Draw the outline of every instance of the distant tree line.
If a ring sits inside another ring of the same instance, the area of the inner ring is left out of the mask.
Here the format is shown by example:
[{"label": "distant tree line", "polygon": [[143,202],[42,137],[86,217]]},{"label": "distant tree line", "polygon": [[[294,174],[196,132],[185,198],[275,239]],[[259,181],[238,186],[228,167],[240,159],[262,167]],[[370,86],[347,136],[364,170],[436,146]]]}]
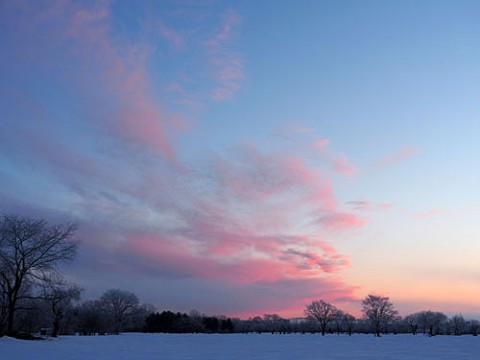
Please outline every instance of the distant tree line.
[{"label": "distant tree line", "polygon": [[449,318],[444,313],[430,310],[413,313],[401,318],[388,297],[370,294],[362,302],[362,318],[356,318],[324,300],[314,300],[304,308],[305,317],[294,319],[285,319],[276,314],[267,314],[243,320],[236,318],[206,315],[194,310],[187,314],[167,310],[159,311],[152,305],[141,303],[135,294],[122,289],[108,289],[96,300],[81,300],[82,288],[63,279],[58,265],[74,260],[77,250],[77,242],[74,238],[76,226],[72,224],[62,225],[52,225],[44,221],[16,216],[3,216],[0,220],[0,336],[7,335],[32,339],[32,334],[47,334],[54,337],[60,334],[99,335],[127,332],[174,333],[286,333],[355,334],[359,333],[372,335],[408,333],[432,336],[441,335],[460,335],[469,334],[477,336],[480,328],[480,321],[465,318],[459,314]]},{"label": "distant tree line", "polygon": [[170,311],[164,311],[160,313],[156,312],[152,313],[146,318],[144,331],[152,333],[231,333],[235,331],[235,328],[232,319],[221,316],[217,317],[213,316],[209,316],[201,314],[197,311],[191,311],[188,315],[184,313],[174,313]]},{"label": "distant tree line", "polygon": [[430,336],[441,335],[462,335],[469,334],[477,336],[480,326],[480,321],[472,319],[466,320],[460,313],[450,318],[442,312],[428,310],[413,313],[401,318],[388,297],[369,294],[362,302],[362,317],[358,319],[351,315],[322,300],[314,301],[305,308],[306,320],[301,322],[300,328],[303,333],[305,327],[311,326],[310,332],[318,332],[324,335],[328,333],[343,333],[351,335],[355,333],[372,334],[379,336],[390,333],[395,334],[403,333],[422,334]]}]

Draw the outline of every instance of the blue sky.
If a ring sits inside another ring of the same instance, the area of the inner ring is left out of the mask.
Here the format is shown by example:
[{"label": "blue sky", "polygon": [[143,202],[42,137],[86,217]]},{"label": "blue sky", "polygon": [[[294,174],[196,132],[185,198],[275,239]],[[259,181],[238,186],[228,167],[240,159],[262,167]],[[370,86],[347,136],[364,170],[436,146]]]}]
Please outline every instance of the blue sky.
[{"label": "blue sky", "polygon": [[44,218],[53,222],[77,222],[82,243],[77,261],[66,271],[70,279],[85,287],[85,297],[96,297],[109,287],[125,288],[159,307],[183,311],[195,308],[205,312],[244,316],[276,312],[286,316],[302,315],[304,305],[314,299],[324,299],[358,315],[360,299],[371,292],[389,295],[403,313],[430,308],[449,312],[479,313],[478,298],[479,177],[480,129],[478,99],[480,94],[479,5],[476,1],[300,1],[225,2],[215,1],[98,1],[4,1],[0,6],[0,167],[0,211]]}]

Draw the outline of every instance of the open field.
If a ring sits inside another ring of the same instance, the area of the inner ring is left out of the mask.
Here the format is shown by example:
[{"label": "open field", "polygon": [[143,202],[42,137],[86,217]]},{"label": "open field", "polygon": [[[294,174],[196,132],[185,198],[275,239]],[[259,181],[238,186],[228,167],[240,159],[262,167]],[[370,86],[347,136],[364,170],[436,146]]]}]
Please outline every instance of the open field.
[{"label": "open field", "polygon": [[196,334],[175,335],[169,334],[124,334],[117,336],[97,336],[93,337],[65,336],[56,340],[44,341],[24,341],[7,338],[0,338],[0,358],[20,360],[25,359],[49,360],[58,358],[67,359],[198,359],[229,359],[233,360],[248,359],[256,360],[273,359],[354,359],[358,360],[367,359],[403,359],[433,359],[437,360],[450,359],[478,359],[480,352],[480,337],[466,336],[459,337],[447,336],[428,337],[421,335],[391,335],[375,338],[370,335],[339,336],[335,335],[322,336],[309,334],[304,335],[296,334],[287,335],[253,334],[214,335]]}]

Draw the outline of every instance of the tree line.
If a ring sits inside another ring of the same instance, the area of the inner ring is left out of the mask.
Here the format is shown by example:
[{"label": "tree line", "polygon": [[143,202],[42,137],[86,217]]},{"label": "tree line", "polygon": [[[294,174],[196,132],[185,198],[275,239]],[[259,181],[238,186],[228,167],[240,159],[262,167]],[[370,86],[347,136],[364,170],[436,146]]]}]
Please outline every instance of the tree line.
[{"label": "tree line", "polygon": [[158,333],[299,333],[342,334],[369,333],[378,336],[385,333],[404,333],[434,335],[457,335],[470,334],[476,336],[480,327],[480,322],[473,319],[466,320],[460,313],[449,318],[444,313],[430,310],[413,313],[402,318],[388,297],[370,294],[362,302],[362,318],[357,318],[324,300],[314,300],[304,308],[305,317],[296,319],[285,319],[277,314],[267,314],[244,320],[222,316],[209,316],[194,310],[187,314],[165,310],[160,312],[152,305],[142,304],[134,293],[120,289],[108,289],[96,300],[81,300],[83,289],[65,280],[59,270],[61,265],[73,261],[77,252],[78,242],[75,238],[76,225],[52,225],[45,221],[12,215],[0,218],[0,336],[7,335],[32,339],[32,334],[44,333],[55,337],[62,334],[98,335],[107,334],[118,334],[125,331]]},{"label": "tree line", "polygon": [[362,300],[362,317],[358,319],[351,315],[344,312],[328,302],[321,300],[312,301],[305,309],[306,321],[316,321],[316,331],[324,335],[328,333],[345,333],[351,335],[355,333],[373,334],[378,337],[382,334],[393,333],[391,334],[408,333],[415,335],[420,333],[428,336],[445,335],[460,335],[469,334],[477,336],[480,326],[480,321],[473,319],[466,320],[460,313],[449,318],[445,313],[430,310],[415,312],[402,318],[388,297],[370,294]]}]

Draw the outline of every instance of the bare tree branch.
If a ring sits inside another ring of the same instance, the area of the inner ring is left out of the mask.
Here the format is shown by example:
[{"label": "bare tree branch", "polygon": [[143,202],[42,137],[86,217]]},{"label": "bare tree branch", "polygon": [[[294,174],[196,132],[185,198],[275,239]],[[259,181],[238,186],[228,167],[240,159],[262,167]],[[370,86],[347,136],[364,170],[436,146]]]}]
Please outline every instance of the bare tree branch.
[{"label": "bare tree branch", "polygon": [[26,295],[22,292],[27,282],[38,283],[47,274],[56,272],[57,265],[63,262],[71,261],[76,257],[78,243],[74,238],[74,234],[77,228],[75,224],[61,225],[52,225],[43,220],[34,219],[12,215],[7,215],[0,219],[0,286],[2,290],[2,295],[6,298],[7,316],[6,326],[8,334],[12,334],[14,329],[14,314],[17,309],[17,301]]}]

